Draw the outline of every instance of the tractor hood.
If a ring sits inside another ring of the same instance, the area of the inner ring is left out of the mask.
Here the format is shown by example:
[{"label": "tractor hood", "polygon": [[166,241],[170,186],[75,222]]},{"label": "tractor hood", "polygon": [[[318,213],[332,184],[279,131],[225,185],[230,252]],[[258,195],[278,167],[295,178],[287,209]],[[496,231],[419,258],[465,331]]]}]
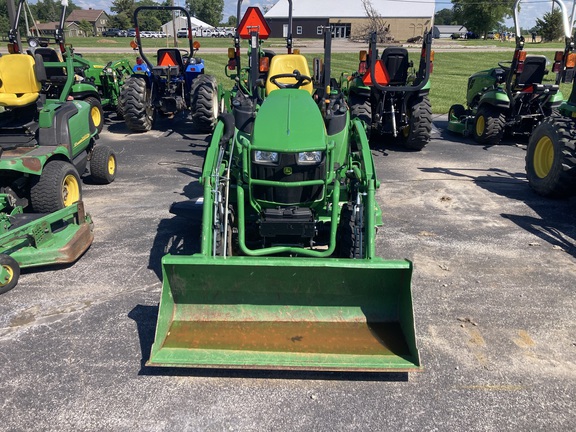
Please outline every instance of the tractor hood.
[{"label": "tractor hood", "polygon": [[310,151],[323,149],[326,145],[326,131],[323,119],[318,106],[314,101],[309,92],[298,89],[279,89],[270,93],[263,103],[257,114],[254,126],[252,148],[270,151],[289,152]]}]

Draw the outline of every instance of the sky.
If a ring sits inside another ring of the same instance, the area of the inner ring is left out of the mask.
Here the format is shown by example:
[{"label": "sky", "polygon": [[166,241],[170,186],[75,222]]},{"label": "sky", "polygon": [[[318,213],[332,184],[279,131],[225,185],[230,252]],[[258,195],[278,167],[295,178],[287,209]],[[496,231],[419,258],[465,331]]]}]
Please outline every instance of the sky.
[{"label": "sky", "polygon": [[[526,0],[521,3],[520,23],[523,28],[530,28],[534,26],[536,18],[541,18],[543,14],[551,10],[552,1],[546,0]],[[96,9],[103,9],[110,13],[111,0],[74,0],[75,4],[85,9],[91,8]],[[237,0],[225,0],[225,4],[223,13],[224,17],[225,22],[230,15],[236,15],[236,10]],[[271,6],[275,4],[277,0],[243,0],[242,6],[244,8],[248,6]],[[436,10],[440,10],[446,8],[451,8],[452,4],[450,0],[436,0]],[[175,5],[179,5],[183,6],[186,0],[175,0]],[[570,0],[564,1],[569,8],[568,13],[571,12]],[[512,25],[512,20],[507,20],[506,25]],[[337,1],[347,1],[345,0],[334,0]],[[435,0],[426,0],[430,2]],[[36,1],[32,0],[33,4]]]}]

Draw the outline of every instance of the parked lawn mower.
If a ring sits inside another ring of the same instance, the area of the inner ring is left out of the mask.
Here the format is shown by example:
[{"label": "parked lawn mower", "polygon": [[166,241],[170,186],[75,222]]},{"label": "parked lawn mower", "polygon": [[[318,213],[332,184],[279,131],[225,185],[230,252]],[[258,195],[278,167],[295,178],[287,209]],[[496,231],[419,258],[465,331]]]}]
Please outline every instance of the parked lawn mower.
[{"label": "parked lawn mower", "polygon": [[[322,68],[311,75],[306,59],[298,53],[275,55],[261,51],[260,42],[269,30],[258,8],[248,8],[235,36],[250,41],[248,81],[236,84],[231,102],[232,112],[221,114],[208,148],[200,181],[203,186],[203,196],[190,202],[173,204],[172,213],[201,217],[201,253],[191,256],[166,255],[162,260],[163,284],[156,335],[148,365],[199,367],[365,371],[409,371],[421,368],[415,337],[410,286],[412,267],[409,261],[385,261],[375,256],[376,226],[383,222],[374,194],[379,185],[363,124],[359,119],[351,120],[345,98],[330,77],[330,32],[326,33],[324,62],[313,62]],[[291,28],[289,24],[288,48],[291,52]]]},{"label": "parked lawn mower", "polygon": [[[528,55],[524,49],[525,42],[521,32],[518,14],[521,0],[517,0],[514,6],[514,18],[516,33],[516,48],[511,62],[499,62],[498,67],[478,72],[469,78],[466,97],[467,109],[462,105],[454,105],[450,108],[448,130],[467,136],[471,134],[478,143],[490,145],[498,145],[506,132],[515,135],[529,135],[538,124],[562,103],[563,97],[559,89],[558,78],[554,84],[544,84],[543,79],[548,74],[546,57],[539,55]],[[560,8],[564,33],[567,41],[572,38],[566,8],[561,0],[553,0]]]},{"label": "parked lawn mower", "polygon": [[[554,71],[558,73],[558,80],[564,83],[572,83],[573,85],[569,99],[561,104],[557,111],[540,123],[534,130],[530,138],[526,155],[526,172],[528,181],[531,188],[540,195],[548,197],[563,197],[576,194],[576,122],[576,82],[574,78],[576,70],[576,57],[574,40],[571,36],[566,42],[566,47],[564,51],[556,52],[555,58]],[[574,1],[571,18],[573,24],[576,6]],[[569,28],[573,28],[572,24]]]},{"label": "parked lawn mower", "polygon": [[[194,125],[201,131],[212,132],[219,113],[218,87],[214,76],[204,75],[204,61],[194,55],[201,45],[197,42],[193,43],[191,18],[188,11],[181,7],[157,6],[140,6],[134,10],[134,17],[136,36],[131,45],[139,50],[139,57],[133,69],[134,74],[126,80],[120,95],[120,104],[127,127],[134,132],[145,132],[151,130],[157,113],[168,114],[189,110]],[[176,48],[162,48],[157,51],[157,65],[153,65],[143,51],[138,19],[139,12],[147,10],[177,10],[187,17],[189,50],[187,51]]]},{"label": "parked lawn mower", "polygon": [[381,58],[378,57],[377,34],[372,32],[368,52],[361,50],[359,58],[360,62],[358,71],[351,75],[343,75],[340,83],[347,94],[352,118],[359,118],[365,125],[368,136],[381,135],[397,138],[404,147],[411,150],[422,150],[429,141],[432,128],[432,112],[429,97],[430,77],[433,67],[432,32],[425,32],[422,41],[422,49],[417,68],[409,57],[407,49],[402,47],[388,47],[383,50]]},{"label": "parked lawn mower", "polygon": [[[114,180],[116,169],[116,160],[111,148],[95,145],[101,113],[86,101],[75,99],[71,92],[75,79],[73,62],[68,58],[64,73],[59,79],[47,78],[46,67],[62,68],[62,64],[44,63],[41,55],[24,54],[16,36],[18,19],[17,14],[10,33],[8,48],[10,54],[0,56],[0,211],[0,254],[15,256],[14,260],[21,266],[41,265],[75,260],[90,244],[93,238],[85,226],[90,221],[76,203],[82,201],[80,174],[89,166],[92,180],[98,183],[108,183]],[[13,287],[17,268],[11,260],[0,269],[0,290]]]}]

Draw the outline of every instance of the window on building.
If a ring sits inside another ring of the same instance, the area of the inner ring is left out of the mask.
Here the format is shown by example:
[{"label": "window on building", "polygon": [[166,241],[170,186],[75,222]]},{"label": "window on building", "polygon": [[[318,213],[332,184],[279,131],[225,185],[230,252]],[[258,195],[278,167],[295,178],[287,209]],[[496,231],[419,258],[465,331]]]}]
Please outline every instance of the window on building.
[{"label": "window on building", "polygon": [[296,34],[298,35],[302,35],[303,31],[303,30],[302,26],[297,26],[296,30]]},{"label": "window on building", "polygon": [[323,26],[317,26],[317,35],[322,35],[323,33]]}]

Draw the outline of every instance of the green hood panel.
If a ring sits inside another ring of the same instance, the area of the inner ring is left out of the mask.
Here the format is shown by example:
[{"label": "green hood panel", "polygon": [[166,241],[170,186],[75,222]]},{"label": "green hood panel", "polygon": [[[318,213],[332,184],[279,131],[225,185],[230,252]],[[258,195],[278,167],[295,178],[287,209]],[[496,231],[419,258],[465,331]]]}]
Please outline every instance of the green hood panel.
[{"label": "green hood panel", "polygon": [[307,91],[296,89],[280,89],[270,93],[263,103],[257,114],[255,122],[252,145],[252,149],[264,149],[270,151],[308,151],[317,150],[325,147],[326,139],[326,131],[323,119],[318,106]]}]

